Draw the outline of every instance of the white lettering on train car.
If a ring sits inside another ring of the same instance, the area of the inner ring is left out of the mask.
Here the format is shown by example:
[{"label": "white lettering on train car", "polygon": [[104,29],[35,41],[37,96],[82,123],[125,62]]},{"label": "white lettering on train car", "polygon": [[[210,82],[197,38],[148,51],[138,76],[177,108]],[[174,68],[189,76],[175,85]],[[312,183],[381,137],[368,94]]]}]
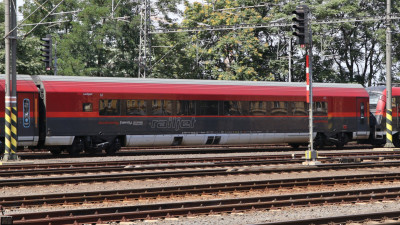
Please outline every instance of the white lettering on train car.
[{"label": "white lettering on train car", "polygon": [[151,128],[170,129],[175,129],[175,131],[182,129],[194,128],[194,127],[196,120],[195,118],[187,119],[178,118],[172,117],[174,118],[170,118],[167,120],[152,120],[150,126],[152,127]]}]

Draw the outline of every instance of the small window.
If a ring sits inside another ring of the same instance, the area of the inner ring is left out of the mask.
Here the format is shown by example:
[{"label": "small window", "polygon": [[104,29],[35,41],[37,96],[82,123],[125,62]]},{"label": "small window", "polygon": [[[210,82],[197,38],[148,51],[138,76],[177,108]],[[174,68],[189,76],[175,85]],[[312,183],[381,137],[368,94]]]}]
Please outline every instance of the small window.
[{"label": "small window", "polygon": [[266,115],[266,102],[258,101],[257,102],[253,101],[251,102],[250,103],[250,115],[260,116],[261,115]]},{"label": "small window", "polygon": [[277,116],[280,115],[288,115],[288,102],[280,101],[274,101],[273,106],[271,110],[271,115]]},{"label": "small window", "polygon": [[127,116],[128,115],[132,115],[141,116],[146,115],[146,111],[147,105],[145,100],[127,100],[126,107]]},{"label": "small window", "polygon": [[238,101],[227,101],[223,102],[223,115],[242,115],[242,102]]},{"label": "small window", "polygon": [[326,116],[327,114],[327,103],[325,102],[314,102],[313,105],[314,105],[313,109],[314,111],[314,115],[317,116]]},{"label": "small window", "polygon": [[100,100],[99,103],[99,115],[104,115],[111,116],[120,115],[120,100]]},{"label": "small window", "polygon": [[292,114],[295,116],[304,116],[308,115],[307,107],[307,103],[303,102],[292,102]]},{"label": "small window", "polygon": [[200,101],[200,105],[199,110],[197,114],[198,115],[218,115],[218,101]]},{"label": "small window", "polygon": [[153,100],[152,107],[152,115],[170,115],[172,114],[172,110],[173,106],[172,101],[168,100]]},{"label": "small window", "polygon": [[178,101],[178,115],[197,115],[195,114],[196,110],[196,102],[194,101]]},{"label": "small window", "polygon": [[82,111],[85,112],[92,112],[93,110],[92,103],[83,103]]}]

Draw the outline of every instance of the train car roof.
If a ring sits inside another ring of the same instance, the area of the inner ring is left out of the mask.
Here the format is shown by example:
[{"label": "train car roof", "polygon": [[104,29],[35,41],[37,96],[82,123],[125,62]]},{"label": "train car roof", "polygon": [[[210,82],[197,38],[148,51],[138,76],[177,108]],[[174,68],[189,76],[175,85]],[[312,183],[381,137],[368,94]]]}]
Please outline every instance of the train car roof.
[{"label": "train car roof", "polygon": [[[28,87],[37,88],[28,80],[32,79],[37,83],[43,83],[47,92],[78,92],[86,93],[90,92],[95,93],[133,93],[131,92],[140,93],[169,94],[180,95],[184,94],[231,95],[261,95],[265,96],[272,95],[297,96],[302,95],[306,95],[306,86],[305,82],[290,82],[242,81],[207,80],[173,79],[131,78],[109,77],[90,77],[74,76],[22,75],[18,75],[18,81],[25,81],[31,85]],[[313,83],[314,96],[340,96],[347,97],[351,96],[368,97],[368,94],[362,86],[358,84],[324,83]],[[0,79],[5,79],[2,75]]]},{"label": "train car roof", "polygon": [[[35,84],[32,80],[31,76],[27,75],[17,75],[17,91],[20,92],[38,92],[38,89]],[[5,92],[5,75],[3,74],[4,75],[0,75],[0,91]]]}]

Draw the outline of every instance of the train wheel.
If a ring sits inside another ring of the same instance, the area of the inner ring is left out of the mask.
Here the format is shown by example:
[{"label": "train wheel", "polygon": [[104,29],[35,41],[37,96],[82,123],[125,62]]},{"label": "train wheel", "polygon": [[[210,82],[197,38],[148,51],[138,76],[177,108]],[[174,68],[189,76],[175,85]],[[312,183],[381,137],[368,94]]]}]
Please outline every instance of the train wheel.
[{"label": "train wheel", "polygon": [[108,147],[105,150],[108,155],[114,155],[121,147],[121,142],[119,138],[116,138],[112,144]]},{"label": "train wheel", "polygon": [[399,148],[400,146],[400,138],[399,133],[396,133],[396,134],[391,137],[393,137],[392,139],[393,145],[397,148]]},{"label": "train wheel", "polygon": [[5,145],[4,141],[2,142],[0,142],[0,154],[4,154],[5,150]]},{"label": "train wheel", "polygon": [[68,151],[71,156],[75,156],[80,155],[78,154],[84,150],[84,142],[82,138],[75,138],[75,139],[72,145],[68,147]]},{"label": "train wheel", "polygon": [[56,148],[50,148],[49,150],[52,154],[53,155],[57,156],[61,154],[62,150],[63,149],[59,148],[55,147]]},{"label": "train wheel", "polygon": [[336,149],[340,150],[343,149],[344,145],[347,144],[348,140],[348,136],[346,134],[342,133],[341,132],[338,136],[338,142],[336,144]]},{"label": "train wheel", "polygon": [[314,140],[313,144],[314,148],[319,149],[323,149],[325,145],[325,140],[324,142],[325,136],[326,135],[319,133],[318,133]]}]

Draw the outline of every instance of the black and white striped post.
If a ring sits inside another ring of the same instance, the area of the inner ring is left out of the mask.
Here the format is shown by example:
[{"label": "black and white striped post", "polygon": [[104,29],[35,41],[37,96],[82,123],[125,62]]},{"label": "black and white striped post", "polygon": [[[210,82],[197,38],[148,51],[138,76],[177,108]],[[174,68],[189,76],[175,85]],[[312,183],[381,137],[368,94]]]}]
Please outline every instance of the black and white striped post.
[{"label": "black and white striped post", "polygon": [[[4,142],[5,150],[3,158],[3,161],[13,160],[17,160],[18,158],[16,154],[17,148],[18,133],[17,132],[17,120],[18,116],[17,111],[17,96],[16,85],[17,81],[16,74],[16,57],[17,37],[16,24],[16,8],[11,4],[10,4],[9,0],[4,0],[5,10],[5,74],[6,78],[5,83],[6,88],[5,99],[5,129],[4,127],[5,137]],[[10,32],[10,28],[12,28],[12,32]]]}]

